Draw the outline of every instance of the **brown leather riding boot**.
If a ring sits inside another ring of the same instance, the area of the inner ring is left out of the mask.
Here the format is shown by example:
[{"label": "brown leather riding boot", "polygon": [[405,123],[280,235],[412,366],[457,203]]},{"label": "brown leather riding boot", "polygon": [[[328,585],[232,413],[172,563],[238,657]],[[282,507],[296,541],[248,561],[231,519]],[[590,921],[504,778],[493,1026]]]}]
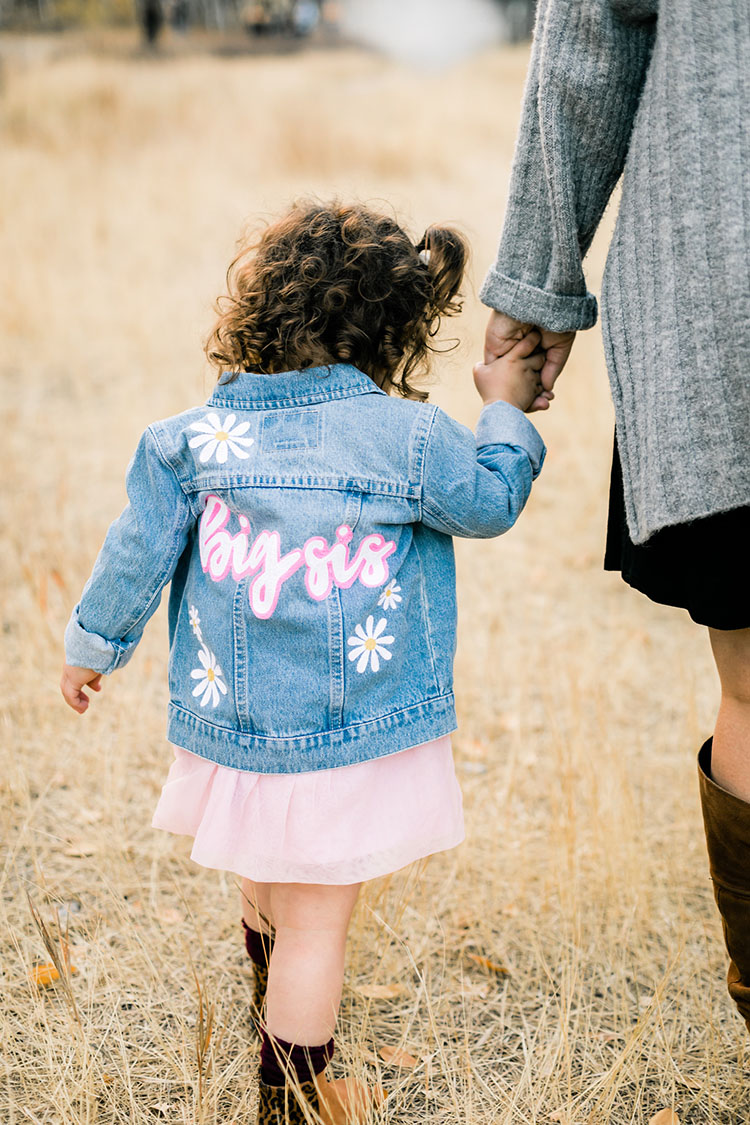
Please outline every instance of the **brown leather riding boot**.
[{"label": "brown leather riding boot", "polygon": [[717,904],[722,918],[726,946],[731,959],[727,979],[729,991],[750,1031],[750,805],[717,785],[711,778],[711,762],[712,740],[708,739],[698,755],[700,791],[711,875]]}]

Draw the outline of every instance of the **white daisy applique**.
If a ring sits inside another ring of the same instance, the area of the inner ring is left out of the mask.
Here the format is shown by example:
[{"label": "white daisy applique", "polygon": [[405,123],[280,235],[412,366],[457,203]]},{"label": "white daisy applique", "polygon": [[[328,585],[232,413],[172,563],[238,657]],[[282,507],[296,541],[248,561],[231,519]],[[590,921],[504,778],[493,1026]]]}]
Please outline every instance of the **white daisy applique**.
[{"label": "white daisy applique", "polygon": [[217,413],[211,412],[200,421],[191,424],[190,429],[198,431],[197,435],[189,440],[189,448],[196,449],[202,447],[198,458],[203,464],[215,457],[218,464],[226,463],[230,450],[237,458],[246,459],[249,455],[249,447],[254,444],[254,438],[244,436],[250,428],[250,422],[246,421],[236,424],[237,420],[236,414],[231,413],[222,421]]},{"label": "white daisy applique", "polygon": [[396,608],[402,600],[400,593],[401,587],[396,584],[389,584],[384,590],[378,599],[377,605],[387,610]]},{"label": "white daisy applique", "polygon": [[200,704],[203,708],[210,702],[213,707],[217,706],[220,700],[220,695],[227,695],[227,688],[223,680],[223,673],[214,653],[204,645],[199,651],[198,658],[202,667],[191,671],[191,678],[199,680],[192,692],[194,697],[201,696]]},{"label": "white daisy applique", "polygon": [[350,661],[358,660],[356,668],[358,673],[364,673],[369,665],[374,673],[380,670],[380,659],[390,660],[392,655],[386,646],[392,644],[394,640],[393,636],[384,636],[383,632],[387,623],[385,618],[381,618],[376,627],[374,623],[374,618],[371,614],[367,619],[364,627],[359,623],[355,628],[355,636],[348,638],[348,644],[352,646],[348,656]]},{"label": "white daisy applique", "polygon": [[199,613],[195,605],[189,605],[189,625],[200,645],[198,656],[201,667],[191,671],[191,678],[198,681],[192,693],[194,697],[201,696],[200,704],[203,708],[210,702],[213,707],[217,706],[220,701],[220,695],[227,695],[227,687],[223,679],[223,673],[215,655],[206,644],[201,631]]}]

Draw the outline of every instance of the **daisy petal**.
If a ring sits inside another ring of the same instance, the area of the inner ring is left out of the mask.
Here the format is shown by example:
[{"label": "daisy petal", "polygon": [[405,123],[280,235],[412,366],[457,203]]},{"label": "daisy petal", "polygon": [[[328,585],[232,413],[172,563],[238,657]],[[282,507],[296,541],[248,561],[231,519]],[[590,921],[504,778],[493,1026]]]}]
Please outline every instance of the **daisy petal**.
[{"label": "daisy petal", "polygon": [[387,623],[386,618],[381,618],[373,633],[371,635],[378,638],[380,634],[386,626]]},{"label": "daisy petal", "polygon": [[376,653],[382,658],[389,661],[392,657],[392,653],[388,650],[380,646],[377,646],[373,653],[373,659]]},{"label": "daisy petal", "polygon": [[362,624],[357,624],[355,628],[355,634],[363,641],[367,640],[367,635],[363,629]]},{"label": "daisy petal", "polygon": [[219,464],[223,464],[227,461],[228,453],[227,445],[226,441],[218,442],[218,449],[216,459]]},{"label": "daisy petal", "polygon": [[213,438],[213,431],[200,434],[192,438],[188,443],[190,448],[193,449],[198,448]]},{"label": "daisy petal", "polygon": [[378,647],[387,644],[392,644],[394,640],[394,636],[379,636],[377,640]]},{"label": "daisy petal", "polygon": [[220,691],[223,695],[227,695],[227,688],[222,679],[218,679],[215,681]]},{"label": "daisy petal", "polygon": [[[238,438],[245,434],[250,427],[250,421],[244,421],[237,425],[229,436],[233,438]],[[224,427],[228,429],[228,426]]]},{"label": "daisy petal", "polygon": [[369,661],[370,655],[370,650],[364,648],[359,661],[357,665],[357,673],[363,673],[366,669]]},{"label": "daisy petal", "polygon": [[224,432],[229,432],[236,421],[236,414],[230,413],[224,421],[222,428]]},{"label": "daisy petal", "polygon": [[228,445],[232,453],[237,457],[241,459],[245,459],[249,457],[249,452],[237,445],[230,437],[226,444]]},{"label": "daisy petal", "polygon": [[219,443],[214,437],[203,449],[198,459],[203,463],[205,463],[211,459]]},{"label": "daisy petal", "polygon": [[369,615],[366,621],[365,626],[366,633],[368,637],[371,637],[373,634],[374,617],[371,615]]},{"label": "daisy petal", "polygon": [[189,428],[203,434],[214,434],[216,431],[216,427],[208,424],[204,421],[192,423]]},{"label": "daisy petal", "polygon": [[197,678],[206,679],[206,673],[204,669],[196,669],[190,672],[191,678],[199,679]]},{"label": "daisy petal", "polygon": [[377,648],[374,650],[372,650],[371,657],[371,670],[376,674],[379,670],[380,665],[377,653],[379,652]]},{"label": "daisy petal", "polygon": [[353,650],[348,654],[351,661],[359,658],[363,653],[367,651],[364,646],[365,645],[361,645]]},{"label": "daisy petal", "polygon": [[207,682],[208,681],[204,680],[195,687],[192,693],[193,697],[195,697],[202,693],[205,689]]},{"label": "daisy petal", "polygon": [[203,420],[204,422],[209,424],[213,426],[215,431],[218,431],[222,429],[220,418],[215,412],[210,412]]}]

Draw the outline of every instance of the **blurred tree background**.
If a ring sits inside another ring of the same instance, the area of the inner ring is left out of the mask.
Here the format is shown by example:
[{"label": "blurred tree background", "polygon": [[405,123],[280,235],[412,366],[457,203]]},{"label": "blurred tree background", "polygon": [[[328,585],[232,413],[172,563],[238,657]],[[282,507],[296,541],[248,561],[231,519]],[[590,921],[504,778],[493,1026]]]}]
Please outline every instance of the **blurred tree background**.
[{"label": "blurred tree background", "polygon": [[[0,30],[31,31],[36,30],[53,31],[92,26],[132,26],[140,22],[149,41],[156,42],[164,25],[169,24],[181,34],[193,28],[243,31],[253,37],[311,39],[322,36],[328,41],[337,34],[346,0],[0,0]],[[520,41],[529,37],[533,26],[535,0],[490,0],[501,11],[506,41]],[[455,0],[456,8],[460,10],[461,0]],[[377,9],[377,0],[372,0],[373,10]]]}]

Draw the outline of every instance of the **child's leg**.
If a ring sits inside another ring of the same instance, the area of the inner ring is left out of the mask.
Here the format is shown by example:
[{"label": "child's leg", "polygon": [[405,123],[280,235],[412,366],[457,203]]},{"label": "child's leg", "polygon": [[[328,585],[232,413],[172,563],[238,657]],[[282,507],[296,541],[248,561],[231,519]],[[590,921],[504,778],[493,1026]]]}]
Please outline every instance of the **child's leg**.
[{"label": "child's leg", "polygon": [[246,950],[253,964],[254,982],[251,1017],[252,1025],[256,1034],[260,1034],[260,1026],[263,1016],[271,953],[273,948],[273,924],[270,912],[270,884],[255,883],[248,879],[243,879],[241,884],[243,925]]},{"label": "child's leg", "polygon": [[333,1052],[333,1039],[343,982],[346,935],[360,885],[334,886],[303,884],[272,884],[269,907],[276,931],[268,983],[266,1027],[262,1034],[259,1123],[303,1120],[304,1112],[290,1105],[292,1087],[320,1115],[325,1125],[341,1125],[364,1117],[369,1099],[366,1089],[352,1080],[327,1081],[323,1072]]},{"label": "child's leg", "polygon": [[273,922],[271,915],[270,900],[271,884],[254,882],[244,877],[241,882],[242,908],[244,922],[248,928],[257,932],[267,934],[272,932]]},{"label": "child's leg", "polygon": [[267,1027],[272,1036],[301,1045],[318,1045],[326,1043],[333,1035],[341,996],[346,938],[351,916],[361,885],[331,886],[312,884],[272,884],[270,888],[270,913],[275,926],[275,940],[269,976],[267,1000]]}]

